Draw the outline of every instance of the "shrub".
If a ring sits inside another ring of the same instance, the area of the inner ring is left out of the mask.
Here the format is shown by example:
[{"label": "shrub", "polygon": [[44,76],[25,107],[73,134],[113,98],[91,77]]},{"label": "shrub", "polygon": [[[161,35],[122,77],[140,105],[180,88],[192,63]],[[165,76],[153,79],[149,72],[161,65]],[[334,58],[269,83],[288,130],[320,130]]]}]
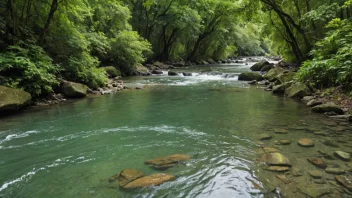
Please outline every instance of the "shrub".
[{"label": "shrub", "polygon": [[54,86],[58,85],[58,82],[56,78],[56,75],[58,71],[58,67],[54,65],[51,58],[45,53],[41,47],[35,45],[20,43],[20,45],[10,46],[5,53],[0,54],[0,74],[3,78],[2,79],[4,85],[15,88],[19,88],[31,93],[31,95],[35,97],[47,94],[53,91]]}]

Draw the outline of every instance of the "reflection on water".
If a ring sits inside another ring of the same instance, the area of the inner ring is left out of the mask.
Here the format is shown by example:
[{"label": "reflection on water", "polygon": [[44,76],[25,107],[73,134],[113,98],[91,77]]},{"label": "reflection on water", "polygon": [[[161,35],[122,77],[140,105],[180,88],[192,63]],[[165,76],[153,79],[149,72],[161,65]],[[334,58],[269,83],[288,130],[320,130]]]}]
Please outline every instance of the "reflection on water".
[{"label": "reflection on water", "polygon": [[[306,157],[317,156],[318,150],[328,153],[332,150],[323,143],[327,140],[338,141],[339,149],[349,151],[350,137],[343,132],[350,130],[350,125],[340,126],[340,136],[335,136],[336,126],[323,124],[328,121],[322,116],[314,115],[303,105],[292,100],[274,96],[255,86],[251,87],[245,82],[236,81],[238,74],[249,69],[249,64],[203,66],[177,69],[178,73],[191,72],[193,77],[182,76],[170,77],[165,74],[160,76],[154,75],[150,77],[132,77],[125,80],[127,85],[146,85],[146,89],[135,91],[129,90],[117,94],[98,97],[55,106],[48,109],[25,112],[19,115],[0,120],[0,197],[181,197],[278,197],[277,193],[269,192],[277,186],[286,197],[299,196],[296,186],[314,182],[306,172],[316,168],[308,163]],[[175,175],[177,179],[159,186],[131,191],[124,191],[108,183],[108,178],[126,168],[142,170],[148,175],[159,172],[143,164],[145,160],[178,153],[190,155],[191,160],[163,172]],[[283,184],[272,172],[264,171],[257,159],[263,152],[260,145],[264,147],[274,147],[282,152],[303,175],[297,179],[290,178],[293,184]],[[301,137],[313,138],[316,146],[310,149],[297,146],[296,141]],[[258,142],[259,133],[270,133],[274,139],[264,142]],[[335,160],[327,163],[339,165],[346,170],[350,163],[341,163]],[[277,142],[283,138],[293,142],[289,145],[278,145]],[[289,134],[274,134],[276,128],[289,130]],[[315,131],[325,131],[328,135],[317,137]]]}]

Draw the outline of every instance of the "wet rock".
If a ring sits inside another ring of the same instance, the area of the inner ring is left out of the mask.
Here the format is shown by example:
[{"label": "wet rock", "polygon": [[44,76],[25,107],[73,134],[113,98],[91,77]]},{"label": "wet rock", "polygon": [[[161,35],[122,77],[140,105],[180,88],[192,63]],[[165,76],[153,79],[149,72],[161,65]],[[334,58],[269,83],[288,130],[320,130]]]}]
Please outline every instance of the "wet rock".
[{"label": "wet rock", "polygon": [[345,172],[345,170],[340,168],[327,168],[325,169],[326,173],[338,175],[344,174]]},{"label": "wet rock", "polygon": [[325,120],[323,123],[324,125],[329,126],[337,126],[338,124],[337,123],[333,121],[329,121]]},{"label": "wet rock", "polygon": [[29,93],[18,89],[15,89],[3,86],[0,86],[0,113],[2,113],[15,112],[28,105],[29,105],[32,97]]},{"label": "wet rock", "polygon": [[290,98],[303,98],[303,97],[311,94],[311,92],[309,88],[303,83],[299,82],[294,82],[290,87],[286,89],[285,93],[285,97],[286,96]]},{"label": "wet rock", "polygon": [[319,113],[334,112],[338,114],[342,114],[344,113],[342,109],[334,103],[333,102],[329,102],[327,103],[313,107],[312,110],[312,112]]},{"label": "wet rock", "polygon": [[259,62],[253,65],[250,69],[253,71],[261,71],[262,68],[267,65],[272,66],[268,61],[261,61],[263,62]]},{"label": "wet rock", "polygon": [[291,170],[291,174],[296,177],[298,177],[303,176],[303,175],[302,171],[296,168],[292,168]]},{"label": "wet rock", "polygon": [[152,74],[160,75],[164,73],[160,70],[154,70],[153,69]]},{"label": "wet rock", "polygon": [[282,174],[278,175],[275,176],[278,178],[286,184],[289,184],[290,182],[290,181],[287,177],[286,175]]},{"label": "wet rock", "polygon": [[302,101],[306,103],[314,99],[314,96],[306,96],[302,98]]},{"label": "wet rock", "polygon": [[148,164],[152,166],[153,168],[161,170],[167,169],[173,167],[179,163],[180,162],[185,161],[190,159],[190,156],[186,155],[176,154],[175,155],[167,156],[153,159],[145,161],[145,164]]},{"label": "wet rock", "polygon": [[279,140],[279,144],[284,145],[290,145],[291,143],[291,141],[289,140]]},{"label": "wet rock", "polygon": [[314,179],[318,179],[322,178],[323,173],[320,171],[316,170],[313,170],[309,171],[310,176],[314,178]]},{"label": "wet rock", "polygon": [[331,189],[327,187],[323,187],[319,185],[307,185],[303,186],[299,186],[298,189],[303,193],[311,197],[315,198],[320,197],[324,195],[329,194],[331,193]]},{"label": "wet rock", "polygon": [[139,178],[131,182],[130,182],[124,186],[123,187],[123,188],[128,189],[141,188],[145,187],[156,186],[164,183],[175,179],[175,176],[167,174],[161,173],[156,173],[158,174],[154,174],[147,176]]},{"label": "wet rock", "polygon": [[182,72],[183,76],[192,76],[192,73],[183,72],[183,74]]},{"label": "wet rock", "polygon": [[259,134],[259,139],[262,140],[269,140],[273,137],[267,134]]},{"label": "wet rock", "polygon": [[352,115],[350,114],[346,115],[341,115],[331,116],[329,117],[335,119],[339,120],[352,122]]},{"label": "wet rock", "polygon": [[265,163],[272,166],[291,166],[291,165],[290,161],[286,157],[279,153],[268,153],[270,154],[266,154],[263,156],[262,157]]},{"label": "wet rock", "polygon": [[280,73],[284,72],[284,69],[283,69],[279,67],[275,68],[274,68],[270,70],[265,74],[264,74],[263,78],[270,81],[270,82],[275,81],[275,79]]},{"label": "wet rock", "polygon": [[297,73],[290,71],[286,71],[288,72],[284,72],[278,75],[275,79],[281,84],[288,82],[292,82],[293,81],[296,74]]},{"label": "wet rock", "polygon": [[277,172],[284,172],[289,171],[290,168],[287,166],[269,166],[265,168],[265,170]]},{"label": "wet rock", "polygon": [[245,73],[241,73],[238,78],[239,81],[252,81],[254,80],[259,81],[263,80],[263,78],[259,73],[253,72],[243,72]]},{"label": "wet rock", "polygon": [[171,76],[178,76],[178,73],[173,71],[168,71],[168,75]]},{"label": "wet rock", "polygon": [[274,132],[280,134],[287,134],[288,132],[288,130],[279,128],[280,129],[273,129]]},{"label": "wet rock", "polygon": [[268,147],[264,147],[263,149],[265,153],[275,153],[279,152],[279,150],[274,148]]},{"label": "wet rock", "polygon": [[348,153],[341,151],[335,151],[334,154],[341,159],[347,161],[349,161],[351,157],[350,153]]},{"label": "wet rock", "polygon": [[340,184],[342,185],[350,191],[352,191],[352,181],[351,179],[346,177],[347,176],[335,176],[336,181]]},{"label": "wet rock", "polygon": [[255,80],[248,82],[248,84],[253,85],[257,85],[257,81]]},{"label": "wet rock", "polygon": [[321,158],[311,157],[312,158],[307,158],[308,161],[317,167],[324,169],[328,166],[327,165],[326,162],[322,159]]},{"label": "wet rock", "polygon": [[260,71],[262,72],[266,72],[272,69],[273,68],[275,67],[272,65],[266,65],[262,67]]},{"label": "wet rock", "polygon": [[286,82],[284,83],[279,85],[273,86],[273,89],[272,90],[274,94],[284,94],[286,89],[288,89],[292,84],[292,82]]},{"label": "wet rock", "polygon": [[316,99],[314,99],[310,100],[308,103],[307,101],[307,106],[312,107],[317,106],[322,104],[322,102]]},{"label": "wet rock", "polygon": [[87,95],[88,87],[85,85],[78,83],[67,81],[63,81],[61,85],[61,91],[66,97],[73,98],[79,98],[84,97]]},{"label": "wet rock", "polygon": [[117,178],[119,181],[119,185],[123,187],[124,186],[133,181],[137,179],[145,176],[145,173],[141,171],[132,169],[125,169],[120,172],[120,173],[113,176],[109,179],[109,182],[112,182],[116,180]]},{"label": "wet rock", "polygon": [[305,147],[313,147],[314,145],[314,144],[313,140],[307,138],[303,138],[299,140],[298,143],[300,146]]},{"label": "wet rock", "polygon": [[331,155],[324,151],[320,150],[318,150],[318,152],[321,156],[325,158],[325,159],[334,160],[334,159]]}]

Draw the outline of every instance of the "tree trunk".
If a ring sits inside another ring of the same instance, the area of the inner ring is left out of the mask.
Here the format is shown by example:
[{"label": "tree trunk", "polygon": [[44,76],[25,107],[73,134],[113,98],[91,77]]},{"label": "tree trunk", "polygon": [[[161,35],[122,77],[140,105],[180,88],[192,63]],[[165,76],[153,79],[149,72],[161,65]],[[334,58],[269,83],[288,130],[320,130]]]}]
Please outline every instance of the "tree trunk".
[{"label": "tree trunk", "polygon": [[48,30],[53,18],[56,11],[58,7],[58,0],[53,0],[51,6],[45,25],[40,36],[39,42],[40,40],[40,45],[43,45],[45,37],[45,35]]}]

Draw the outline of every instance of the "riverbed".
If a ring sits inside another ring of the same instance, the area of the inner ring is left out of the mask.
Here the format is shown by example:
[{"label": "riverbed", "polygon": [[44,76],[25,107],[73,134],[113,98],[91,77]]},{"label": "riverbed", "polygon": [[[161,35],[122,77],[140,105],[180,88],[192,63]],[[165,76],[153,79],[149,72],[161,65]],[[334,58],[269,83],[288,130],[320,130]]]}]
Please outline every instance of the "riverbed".
[{"label": "riverbed", "polygon": [[[298,190],[310,185],[319,188],[329,188],[330,192],[325,197],[350,196],[349,192],[335,182],[333,175],[326,173],[308,162],[307,157],[320,156],[323,151],[333,159],[326,159],[328,166],[343,168],[350,176],[351,163],[339,160],[332,153],[337,150],[351,152],[351,126],[347,123],[333,121],[322,115],[314,114],[301,102],[275,95],[264,91],[261,85],[251,86],[246,82],[238,81],[238,74],[248,70],[253,63],[246,64],[238,63],[189,67],[176,69],[179,72],[190,72],[193,76],[168,76],[166,71],[161,75],[131,77],[123,79],[127,86],[144,86],[142,90],[127,90],[114,95],[107,95],[64,103],[43,109],[33,109],[0,120],[0,197],[171,197],[282,197],[306,197],[305,193]],[[108,182],[109,177],[126,168],[142,170],[147,174],[162,172],[176,175],[176,180],[165,183],[159,186],[129,191],[122,190]],[[294,176],[289,172],[285,174],[290,183],[286,184],[276,177],[277,173],[264,170],[263,163],[257,160],[264,154],[263,148],[275,148],[290,160],[294,169],[301,174]],[[144,164],[145,160],[178,153],[191,156],[191,160],[165,171],[157,171]],[[315,146],[307,148],[297,145],[297,141],[302,138],[311,138]],[[311,177],[308,172],[316,169],[323,173],[323,177],[318,180]],[[271,134],[272,140],[260,141],[257,136],[263,133]],[[279,145],[278,140],[291,140],[290,145]],[[326,146],[326,141],[332,141],[337,147]],[[285,129],[289,133],[274,133]],[[271,192],[274,187],[278,192]],[[313,132],[326,132],[318,134]]]}]

